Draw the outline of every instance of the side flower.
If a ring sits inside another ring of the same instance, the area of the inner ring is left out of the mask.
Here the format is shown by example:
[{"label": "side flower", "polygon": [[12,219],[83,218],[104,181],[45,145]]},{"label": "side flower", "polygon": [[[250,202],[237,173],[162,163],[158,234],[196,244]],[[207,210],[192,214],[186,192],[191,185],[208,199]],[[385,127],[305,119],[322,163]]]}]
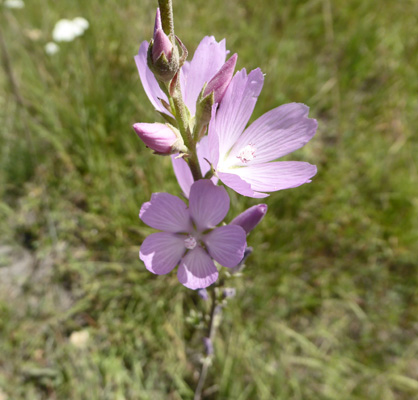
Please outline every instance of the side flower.
[{"label": "side flower", "polygon": [[316,173],[317,167],[306,162],[288,161],[273,161],[304,146],[315,134],[317,127],[317,121],[308,117],[309,108],[305,105],[298,103],[285,104],[266,113],[245,129],[253,111],[259,94],[263,85],[264,77],[260,69],[253,70],[248,75],[244,68],[236,74],[230,84],[217,111],[213,110],[211,120],[209,124],[209,135],[210,160],[219,178],[223,183],[242,195],[257,198],[267,197],[269,192],[296,187],[308,182]]},{"label": "side flower", "polygon": [[167,193],[154,193],[149,201],[142,205],[139,216],[142,221],[151,227],[162,231],[148,236],[143,243],[140,250],[140,258],[150,272],[160,275],[169,273],[179,264],[177,275],[180,283],[191,289],[199,289],[207,287],[214,283],[218,277],[218,271],[213,260],[226,267],[230,268],[234,267],[242,260],[246,246],[246,231],[239,225],[229,225],[216,227],[225,217],[229,209],[229,198],[225,189],[214,185],[211,181],[206,179],[194,182],[190,190],[189,207],[179,198]]}]

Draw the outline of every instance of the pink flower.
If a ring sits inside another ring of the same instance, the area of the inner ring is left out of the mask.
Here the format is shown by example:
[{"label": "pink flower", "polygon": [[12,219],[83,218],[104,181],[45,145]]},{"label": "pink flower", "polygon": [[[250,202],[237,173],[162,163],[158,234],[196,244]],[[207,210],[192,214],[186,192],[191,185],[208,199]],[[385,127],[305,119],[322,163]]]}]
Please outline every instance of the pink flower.
[{"label": "pink flower", "polygon": [[317,171],[316,166],[305,162],[289,161],[273,161],[304,146],[315,134],[317,127],[316,120],[308,118],[309,109],[306,105],[298,103],[285,104],[266,113],[245,129],[250,118],[259,94],[263,85],[264,78],[260,69],[254,70],[247,74],[245,68],[237,73],[232,80],[217,111],[212,113],[212,118],[209,125],[209,138],[210,160],[214,167],[217,175],[223,183],[242,195],[257,198],[268,197],[266,193],[299,186],[310,181]]},{"label": "pink flower", "polygon": [[192,184],[190,191],[189,207],[179,198],[167,193],[154,193],[150,201],[143,204],[139,215],[141,220],[151,227],[163,231],[152,234],[145,239],[140,250],[140,259],[144,262],[147,269],[154,274],[167,274],[179,264],[177,275],[180,283],[191,289],[198,289],[207,287],[216,281],[218,277],[218,271],[213,260],[226,267],[231,268],[237,265],[242,260],[246,246],[246,233],[242,227],[237,225],[228,225],[215,228],[225,217],[229,209],[229,198],[225,189],[214,185],[210,180],[199,180]]},{"label": "pink flower", "polygon": [[[180,76],[180,83],[184,101],[193,117],[196,112],[196,102],[204,84],[209,82],[221,68],[225,63],[227,52],[225,48],[225,40],[218,42],[212,37],[204,37],[198,46],[191,61],[185,63],[181,69]],[[169,102],[167,97],[158,84],[153,74],[147,65],[147,60],[148,42],[143,41],[139,49],[138,55],[135,56],[135,60],[143,87],[149,99],[157,111],[170,115],[159,99]]]}]

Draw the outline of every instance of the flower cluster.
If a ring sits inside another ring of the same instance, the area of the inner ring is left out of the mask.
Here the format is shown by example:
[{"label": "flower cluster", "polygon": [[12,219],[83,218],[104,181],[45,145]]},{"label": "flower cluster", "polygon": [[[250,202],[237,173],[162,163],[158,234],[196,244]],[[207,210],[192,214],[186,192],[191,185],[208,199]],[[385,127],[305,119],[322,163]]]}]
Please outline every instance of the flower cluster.
[{"label": "flower cluster", "polygon": [[205,37],[198,46],[190,62],[186,60],[188,53],[186,47],[174,34],[172,27],[157,10],[153,39],[142,42],[135,60],[143,87],[154,108],[165,119],[166,123],[137,123],[132,127],[145,145],[160,155],[171,155],[174,172],[188,204],[179,198],[167,193],[155,193],[149,202],[143,204],[140,213],[141,220],[151,227],[162,231],[148,236],[141,247],[140,256],[147,269],[155,274],[166,274],[179,265],[177,274],[180,282],[190,289],[206,288],[218,279],[218,270],[214,262],[229,268],[237,267],[244,258],[246,247],[246,235],[261,221],[267,210],[266,204],[253,206],[226,225],[215,227],[225,219],[229,206],[229,197],[221,182],[241,195],[256,198],[267,197],[270,192],[296,187],[308,182],[316,173],[316,167],[306,162],[276,160],[304,146],[316,133],[317,121],[308,117],[309,108],[305,104],[295,103],[282,105],[266,113],[247,127],[264,82],[264,75],[258,68],[248,73],[244,68],[234,74],[237,58],[235,53],[228,60],[225,40],[217,42],[214,37]]}]

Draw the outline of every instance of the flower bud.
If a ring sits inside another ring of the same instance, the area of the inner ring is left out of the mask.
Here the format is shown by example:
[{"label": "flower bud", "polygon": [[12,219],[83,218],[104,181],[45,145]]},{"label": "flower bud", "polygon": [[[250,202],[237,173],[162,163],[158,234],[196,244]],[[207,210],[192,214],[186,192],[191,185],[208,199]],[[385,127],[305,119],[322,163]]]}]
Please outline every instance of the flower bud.
[{"label": "flower bud", "polygon": [[180,68],[179,61],[179,56],[177,48],[173,44],[169,37],[162,29],[160,10],[157,7],[157,11],[155,21],[153,38],[150,43],[148,50],[147,64],[157,79],[163,82],[170,82]]},{"label": "flower bud", "polygon": [[208,83],[203,93],[203,98],[213,92],[214,94],[214,102],[219,104],[221,101],[226,91],[233,76],[236,64],[237,58],[237,54],[235,53],[220,69]]},{"label": "flower bud", "polygon": [[181,137],[174,127],[170,126],[169,124],[153,123],[137,123],[133,125],[135,131],[146,146],[154,150],[156,154],[167,155],[180,152],[184,152],[187,150]]},{"label": "flower bud", "polygon": [[249,208],[232,220],[229,224],[235,225],[239,225],[244,229],[247,234],[262,220],[265,215],[267,211],[267,204],[260,204]]},{"label": "flower bud", "polygon": [[233,76],[234,71],[238,55],[234,54],[220,69],[215,75],[207,84],[201,92],[197,102],[196,111],[196,120],[200,127],[208,124],[210,120],[212,111],[212,105],[220,103],[226,91]]}]

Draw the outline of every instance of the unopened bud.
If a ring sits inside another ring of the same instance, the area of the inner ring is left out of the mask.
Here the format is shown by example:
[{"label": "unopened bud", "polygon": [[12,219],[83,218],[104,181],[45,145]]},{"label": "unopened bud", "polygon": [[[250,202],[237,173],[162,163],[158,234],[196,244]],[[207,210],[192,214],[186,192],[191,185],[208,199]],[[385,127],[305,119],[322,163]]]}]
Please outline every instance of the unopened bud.
[{"label": "unopened bud", "polygon": [[168,124],[154,123],[135,123],[133,128],[145,145],[153,150],[158,154],[163,155],[167,155],[180,152],[184,152],[187,150],[181,137],[175,128]]},{"label": "unopened bud", "polygon": [[157,79],[163,82],[169,82],[173,78],[180,68],[179,63],[179,56],[177,48],[163,30],[161,20],[160,10],[157,8],[153,38],[150,43],[148,50],[147,62],[148,66],[154,74]]},{"label": "unopened bud", "polygon": [[232,225],[239,225],[244,229],[247,234],[263,219],[267,211],[267,204],[260,204],[249,208],[235,218],[229,223]]},{"label": "unopened bud", "polygon": [[203,93],[203,98],[213,92],[214,94],[214,102],[219,104],[221,101],[232,79],[234,72],[236,64],[237,56],[236,52],[220,69],[208,83]]},{"label": "unopened bud", "polygon": [[220,69],[207,84],[202,91],[198,99],[196,109],[196,119],[200,127],[208,124],[210,120],[212,111],[212,105],[220,103],[232,79],[238,55],[234,54]]}]

